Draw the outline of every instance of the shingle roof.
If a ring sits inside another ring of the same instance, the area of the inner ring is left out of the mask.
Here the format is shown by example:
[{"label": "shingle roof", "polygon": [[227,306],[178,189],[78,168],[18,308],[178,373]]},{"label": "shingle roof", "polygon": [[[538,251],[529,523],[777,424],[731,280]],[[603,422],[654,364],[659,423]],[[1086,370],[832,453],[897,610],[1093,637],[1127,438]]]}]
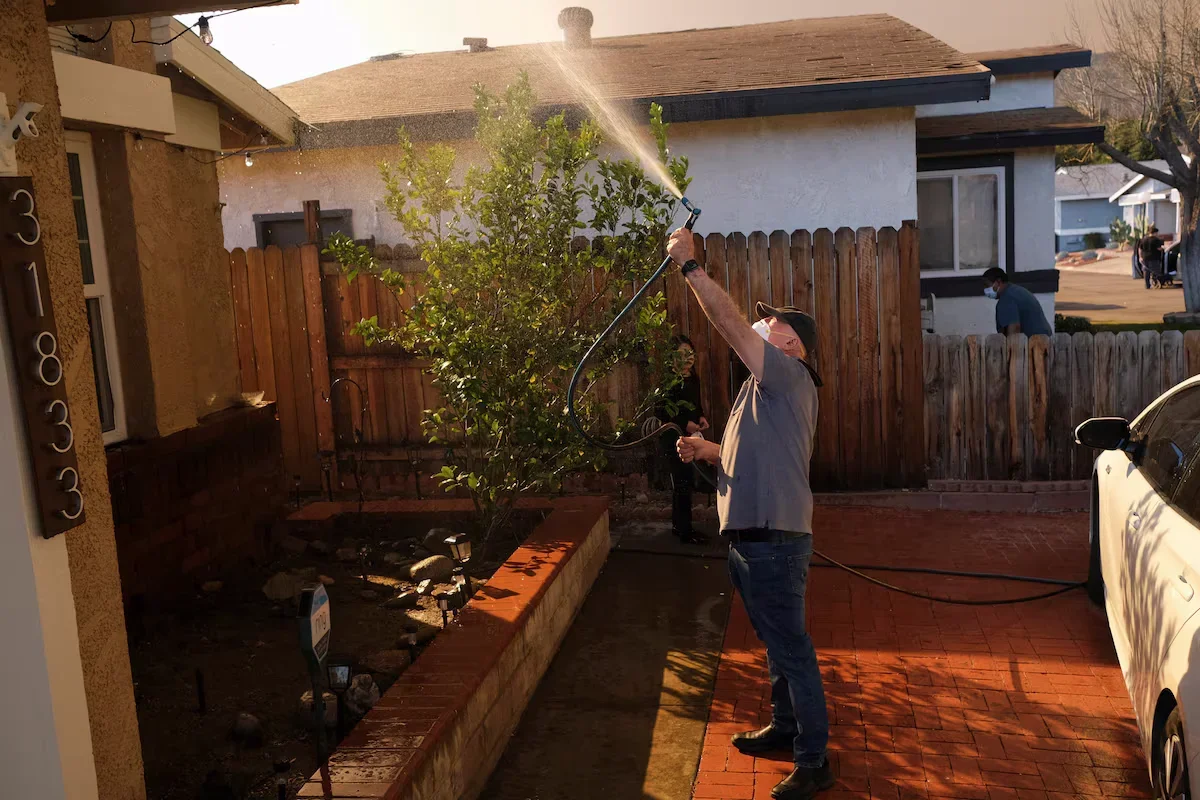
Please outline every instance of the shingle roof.
[{"label": "shingle roof", "polygon": [[923,117],[917,119],[916,126],[919,153],[944,152],[989,148],[1040,147],[1061,144],[1076,144],[1103,141],[1104,125],[1094,121],[1072,108],[1060,106],[1048,108],[1032,108],[962,115]]},{"label": "shingle roof", "polygon": [[829,87],[980,79],[987,69],[932,36],[888,14],[800,20],[741,26],[593,39],[592,47],[564,51],[562,43],[501,47],[478,53],[463,51],[432,53],[365,62],[283,86],[273,90],[309,124],[460,114],[472,110],[475,82],[499,91],[523,70],[527,71],[539,99],[548,105],[567,104],[577,99],[547,54],[564,52],[606,99],[633,101],[677,97],[723,97],[797,87]]},{"label": "shingle roof", "polygon": [[997,75],[1027,74],[1037,72],[1057,72],[1064,69],[1084,67],[1091,65],[1091,50],[1069,43],[1061,44],[971,53],[967,56],[981,63]]},{"label": "shingle roof", "polygon": [[[1063,167],[1056,171],[1055,180],[1055,191],[1056,197],[1090,196],[1107,198],[1131,180],[1137,173],[1120,164],[1112,163],[1071,166]],[[1156,162],[1145,162],[1152,165]]]}]

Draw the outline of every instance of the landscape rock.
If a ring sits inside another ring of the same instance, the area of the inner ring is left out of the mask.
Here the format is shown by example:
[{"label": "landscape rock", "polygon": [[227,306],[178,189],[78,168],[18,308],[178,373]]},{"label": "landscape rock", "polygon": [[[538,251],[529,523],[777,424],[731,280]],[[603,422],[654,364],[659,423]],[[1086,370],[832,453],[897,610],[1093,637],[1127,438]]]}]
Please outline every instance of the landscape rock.
[{"label": "landscape rock", "polygon": [[415,564],[410,569],[410,578],[414,581],[432,580],[436,582],[441,582],[447,579],[452,575],[454,568],[454,563],[449,557],[442,555],[434,555]]},{"label": "landscape rock", "polygon": [[317,578],[317,571],[316,567],[301,567],[290,570],[290,572],[306,581],[315,581]]},{"label": "landscape rock", "polygon": [[300,594],[305,582],[300,576],[285,572],[279,572],[272,576],[261,589],[268,599],[278,603],[295,600]]},{"label": "landscape rock", "polygon": [[334,585],[336,580],[331,577],[323,574],[318,576],[318,579],[321,584],[327,586]]},{"label": "landscape rock", "polygon": [[[332,692],[322,692],[325,706],[324,715],[324,720],[326,727],[334,727],[337,723],[337,698]],[[305,727],[311,727],[313,714],[313,694],[310,689],[301,696],[299,706],[300,715]]]},{"label": "landscape rock", "polygon": [[390,565],[397,565],[406,562],[411,562],[411,560],[407,554],[392,551],[387,553],[383,556],[383,562]]},{"label": "landscape rock", "polygon": [[244,712],[239,714],[235,721],[231,731],[233,739],[248,747],[261,747],[263,743],[263,731],[262,724],[256,716]]},{"label": "landscape rock", "polygon": [[344,702],[348,711],[359,717],[363,716],[380,700],[380,691],[370,674],[360,674],[354,676],[346,693]]},{"label": "landscape rock", "polygon": [[202,584],[201,589],[207,593],[213,593],[221,591],[223,588],[223,582],[219,580],[211,580]]},{"label": "landscape rock", "polygon": [[423,645],[433,640],[436,636],[439,630],[438,628],[418,620],[413,620],[413,628],[410,632],[415,638],[416,645]]},{"label": "landscape rock", "polygon": [[277,537],[276,540],[280,547],[287,552],[294,555],[301,555],[308,549],[309,543],[305,540],[290,534],[282,534]]},{"label": "landscape rock", "polygon": [[354,561],[358,559],[358,553],[356,549],[351,547],[344,547],[336,550],[335,556],[339,561],[346,562]]},{"label": "landscape rock", "polygon": [[420,582],[416,590],[417,594],[423,596],[429,594],[432,588],[433,582],[430,578]]},{"label": "landscape rock", "polygon": [[411,661],[408,650],[385,650],[374,653],[362,659],[361,664],[368,672],[392,676],[398,676],[410,665]]},{"label": "landscape rock", "polygon": [[643,492],[644,493],[638,493],[635,497],[635,502],[640,504],[644,504],[649,502],[649,498],[647,494]]},{"label": "landscape rock", "polygon": [[392,597],[382,603],[382,608],[393,609],[409,609],[417,607],[419,603],[419,594],[414,591],[406,591]]},{"label": "landscape rock", "polygon": [[379,594],[376,590],[367,589],[360,592],[359,596],[363,601],[372,602],[379,600]]},{"label": "landscape rock", "polygon": [[438,527],[430,530],[425,536],[422,541],[423,546],[432,553],[447,556],[451,554],[449,546],[445,544],[444,540],[449,537],[455,535],[455,531],[442,527]]},{"label": "landscape rock", "polygon": [[316,540],[309,542],[309,549],[314,553],[323,557],[327,557],[333,553],[333,546],[328,542],[324,540]]}]

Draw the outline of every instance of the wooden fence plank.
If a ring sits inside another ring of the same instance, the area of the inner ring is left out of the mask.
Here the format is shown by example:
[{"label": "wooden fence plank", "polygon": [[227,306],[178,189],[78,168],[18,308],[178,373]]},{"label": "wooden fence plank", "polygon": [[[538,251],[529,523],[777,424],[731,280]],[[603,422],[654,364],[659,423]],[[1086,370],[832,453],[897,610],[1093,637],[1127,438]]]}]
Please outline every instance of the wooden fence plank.
[{"label": "wooden fence plank", "polygon": [[880,361],[880,445],[883,452],[884,486],[898,487],[904,485],[903,460],[902,366],[899,299],[899,245],[896,232],[893,228],[883,228],[878,233],[879,303]]},{"label": "wooden fence plank", "polygon": [[947,385],[943,371],[943,357],[945,353],[941,343],[941,338],[932,334],[923,336],[924,358],[924,410],[926,439],[923,448],[929,479],[942,479],[949,476],[946,454],[946,432],[945,393]]},{"label": "wooden fence plank", "polygon": [[329,355],[327,349],[327,336],[319,252],[316,245],[301,246],[301,259],[311,375],[318,451],[331,452],[335,450],[332,410],[328,401],[330,385]]},{"label": "wooden fence plank", "polygon": [[1191,330],[1184,333],[1185,362],[1188,378],[1200,374],[1200,330]]},{"label": "wooden fence plank", "polygon": [[791,305],[790,266],[790,257],[791,243],[789,234],[782,230],[777,230],[770,233],[768,249],[771,270],[770,281],[770,296],[769,303],[776,307]]},{"label": "wooden fence plank", "polygon": [[984,363],[983,344],[981,337],[973,335],[966,338],[966,365],[964,417],[964,442],[965,478],[976,479],[986,477],[985,459],[986,447],[986,389],[984,381]]},{"label": "wooden fence plank", "polygon": [[1140,368],[1138,360],[1138,343],[1136,334],[1130,331],[1122,331],[1116,337],[1115,379],[1117,385],[1116,398],[1116,414],[1132,421],[1142,409],[1140,387]]},{"label": "wooden fence plank", "polygon": [[1163,331],[1161,336],[1162,360],[1161,364],[1162,380],[1160,387],[1160,393],[1165,392],[1179,383],[1186,379],[1185,355],[1183,333],[1179,331]]},{"label": "wooden fence plank", "polygon": [[300,456],[296,396],[291,354],[289,346],[289,320],[283,271],[284,267],[283,252],[278,246],[265,247],[264,255],[267,295],[277,391],[276,399],[284,457],[284,465],[288,474],[296,474],[299,470]]},{"label": "wooden fence plank", "polygon": [[[377,370],[361,371],[366,383],[370,411],[367,435],[367,442],[373,444],[388,444],[387,423],[388,419],[385,386],[382,372]],[[378,291],[381,285],[379,279],[373,275],[364,275],[359,278],[362,284],[360,294],[365,319],[375,318],[377,322],[380,315]],[[375,346],[364,348],[369,352],[375,351]]]},{"label": "wooden fence plank", "polygon": [[[710,375],[707,379],[711,386],[712,407],[708,409],[715,439],[718,442],[723,433],[731,408],[731,353],[727,343],[714,329],[709,337],[710,359]],[[706,271],[721,288],[728,287],[728,276],[725,238],[719,234],[709,234],[705,240]]]},{"label": "wooden fence plank", "polygon": [[1009,389],[1008,410],[1009,447],[1008,480],[1022,480],[1028,477],[1027,435],[1029,430],[1029,388],[1027,367],[1028,353],[1028,337],[1024,334],[1016,334],[1008,336],[1006,348],[1008,355],[1008,385]]},{"label": "wooden fence plank", "polygon": [[1141,401],[1138,412],[1147,407],[1161,394],[1160,388],[1162,380],[1161,373],[1161,344],[1158,332],[1154,331],[1141,331],[1138,335],[1138,356],[1140,360]]},{"label": "wooden fence plank", "polygon": [[417,368],[405,367],[402,371],[402,380],[405,402],[405,408],[406,428],[410,442],[424,442],[425,438],[422,429],[423,414],[427,407],[424,402],[423,394],[422,371]]},{"label": "wooden fence plank", "polygon": [[1050,343],[1052,356],[1048,372],[1048,392],[1049,404],[1047,418],[1050,451],[1049,456],[1050,476],[1051,480],[1070,480],[1072,476],[1072,453],[1074,449],[1073,434],[1074,427],[1071,423],[1072,397],[1073,352],[1071,336],[1065,333],[1054,334]]},{"label": "wooden fence plank", "polygon": [[879,279],[874,228],[862,227],[855,232],[856,259],[858,267],[858,328],[857,332],[860,399],[859,445],[858,450],[861,469],[860,485],[864,487],[883,487],[883,456],[881,446],[880,362],[879,341]]},{"label": "wooden fence plank", "polygon": [[1051,358],[1050,338],[1043,335],[1036,335],[1028,338],[1029,435],[1028,480],[1047,480],[1050,476],[1050,452],[1048,423]]},{"label": "wooden fence plank", "polygon": [[986,440],[986,477],[991,480],[1008,480],[1011,476],[1011,442],[1009,430],[1010,419],[1009,408],[1009,382],[1007,338],[1000,334],[990,334],[984,341],[985,416],[987,433]]},{"label": "wooden fence plank", "polygon": [[759,230],[749,234],[748,241],[749,262],[748,267],[750,285],[748,301],[744,308],[747,317],[751,320],[757,320],[758,316],[755,309],[758,302],[770,303],[769,277],[771,268],[768,249],[769,244],[767,235]]},{"label": "wooden fence plank", "polygon": [[834,235],[837,266],[837,278],[838,326],[837,331],[839,382],[838,416],[841,422],[840,440],[841,448],[841,473],[847,486],[858,486],[862,473],[861,455],[859,449],[859,432],[861,425],[861,398],[859,378],[858,349],[855,340],[858,334],[857,262],[854,231],[844,227],[837,230]]},{"label": "wooden fence plank", "polygon": [[246,252],[240,248],[235,248],[229,255],[232,300],[234,309],[235,337],[239,361],[239,384],[242,392],[253,392],[258,390],[258,380],[254,354],[254,344],[246,256]]},{"label": "wooden fence plank", "polygon": [[1111,416],[1118,415],[1116,364],[1117,358],[1116,349],[1116,336],[1111,332],[1103,332],[1093,336],[1095,389],[1094,416]]},{"label": "wooden fence plank", "polygon": [[812,236],[807,230],[796,230],[790,236],[791,250],[791,305],[810,314],[814,314],[812,290],[813,282],[812,259]]},{"label": "wooden fence plank", "polygon": [[965,475],[964,435],[966,394],[965,353],[964,341],[960,335],[940,336],[942,346],[941,369],[944,385],[944,415],[942,424],[945,428],[943,451],[944,457],[943,476],[949,479],[962,479]]},{"label": "wooden fence plank", "polygon": [[905,484],[910,487],[923,486],[925,482],[925,466],[917,456],[922,450],[925,423],[922,404],[923,384],[920,294],[919,231],[915,222],[905,221],[899,233],[900,268],[900,325],[902,364],[902,395],[905,465]]},{"label": "wooden fence plank", "polygon": [[1091,477],[1092,464],[1094,460],[1094,453],[1090,450],[1074,443],[1074,429],[1082,422],[1094,415],[1095,399],[1095,342],[1092,333],[1080,332],[1072,335],[1073,361],[1071,395],[1072,401],[1070,423],[1070,446],[1073,451],[1074,468],[1073,475],[1076,479],[1086,479]]},{"label": "wooden fence plank", "polygon": [[830,230],[823,228],[814,232],[812,239],[813,251],[813,297],[818,338],[818,370],[824,384],[819,393],[820,408],[826,410],[818,416],[817,439],[812,460],[814,484],[824,487],[840,488],[840,444],[839,421],[836,411],[839,396],[837,272],[834,251],[834,237]]},{"label": "wooden fence plank", "polygon": [[728,271],[728,291],[736,306],[741,312],[753,319],[749,306],[748,247],[747,237],[741,233],[732,233],[726,239],[726,260]]},{"label": "wooden fence plank", "polygon": [[256,366],[258,390],[264,391],[265,400],[273,401],[277,399],[277,390],[275,374],[273,345],[271,331],[270,309],[268,299],[264,252],[260,249],[254,248],[247,252],[248,291],[252,321],[251,325],[254,342],[254,358]]},{"label": "wooden fence plank", "polygon": [[302,489],[319,491],[321,487],[321,475],[317,441],[316,418],[311,367],[309,362],[310,352],[301,251],[299,247],[289,247],[284,252],[283,280],[285,292],[296,415],[298,460],[291,473],[300,476]]},{"label": "wooden fence plank", "polygon": [[[697,302],[692,296],[688,305],[688,325],[695,355],[693,373],[699,377],[701,410],[712,425],[713,420],[712,415],[713,403],[712,338],[720,339],[719,335],[713,331],[707,318]],[[701,246],[696,248],[696,259],[707,272],[706,254]],[[706,432],[705,436],[710,437],[712,432]]]}]

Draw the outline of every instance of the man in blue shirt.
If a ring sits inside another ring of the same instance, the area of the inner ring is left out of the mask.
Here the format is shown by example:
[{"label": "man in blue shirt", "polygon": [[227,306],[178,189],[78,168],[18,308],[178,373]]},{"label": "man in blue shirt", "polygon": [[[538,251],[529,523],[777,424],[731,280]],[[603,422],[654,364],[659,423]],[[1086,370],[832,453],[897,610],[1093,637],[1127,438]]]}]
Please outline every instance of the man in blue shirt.
[{"label": "man in blue shirt", "polygon": [[986,286],[984,291],[986,296],[997,300],[996,311],[996,327],[998,332],[1005,334],[1023,333],[1029,336],[1040,334],[1049,336],[1053,334],[1053,329],[1047,321],[1041,305],[1033,294],[1021,286],[1009,283],[1007,273],[1000,268],[994,267],[987,270],[982,277]]}]

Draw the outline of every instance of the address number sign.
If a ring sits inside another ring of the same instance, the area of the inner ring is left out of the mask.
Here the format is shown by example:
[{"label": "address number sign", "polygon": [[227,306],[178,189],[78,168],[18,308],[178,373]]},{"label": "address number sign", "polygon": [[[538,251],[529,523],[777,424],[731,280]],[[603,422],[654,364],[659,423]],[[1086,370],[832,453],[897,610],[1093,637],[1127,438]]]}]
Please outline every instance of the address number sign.
[{"label": "address number sign", "polygon": [[72,415],[68,403],[56,325],[45,264],[39,212],[31,181],[28,177],[4,177],[0,179],[0,282],[3,293],[17,378],[17,388],[25,420],[34,487],[44,537],[49,538],[72,529],[84,522],[84,497],[78,471]]}]

